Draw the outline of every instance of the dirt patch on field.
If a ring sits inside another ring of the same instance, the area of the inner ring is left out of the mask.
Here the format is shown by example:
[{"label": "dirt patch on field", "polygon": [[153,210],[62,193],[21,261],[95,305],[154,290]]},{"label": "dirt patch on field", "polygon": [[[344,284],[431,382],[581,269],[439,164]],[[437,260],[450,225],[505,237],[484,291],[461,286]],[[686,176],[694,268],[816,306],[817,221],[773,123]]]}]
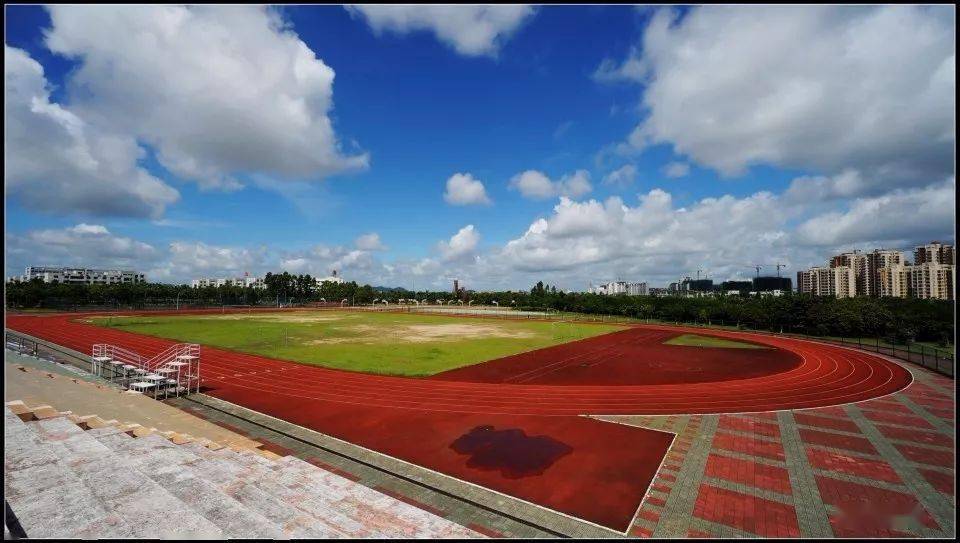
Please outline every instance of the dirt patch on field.
[{"label": "dirt patch on field", "polygon": [[535,333],[525,330],[519,330],[497,325],[477,324],[418,324],[416,325],[402,325],[382,326],[360,325],[342,327],[338,329],[357,335],[352,337],[334,337],[311,340],[307,344],[316,345],[349,343],[370,344],[377,344],[390,342],[419,343],[454,341],[485,338],[514,338],[519,339],[535,337]]},{"label": "dirt patch on field", "polygon": [[422,341],[473,339],[488,337],[507,338],[527,338],[536,336],[532,332],[493,325],[457,324],[443,324],[441,325],[412,325],[404,327],[410,334],[406,340],[415,342]]}]

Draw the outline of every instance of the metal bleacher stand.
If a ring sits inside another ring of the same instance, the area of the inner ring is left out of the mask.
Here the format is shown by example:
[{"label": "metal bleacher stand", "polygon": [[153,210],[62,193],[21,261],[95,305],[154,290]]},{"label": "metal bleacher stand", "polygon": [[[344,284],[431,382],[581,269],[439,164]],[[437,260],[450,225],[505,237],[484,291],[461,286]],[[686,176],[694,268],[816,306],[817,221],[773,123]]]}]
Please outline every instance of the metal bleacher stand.
[{"label": "metal bleacher stand", "polygon": [[94,374],[116,382],[126,389],[143,393],[152,392],[152,396],[157,399],[199,392],[200,378],[200,349],[198,344],[174,344],[152,358],[146,358],[134,352],[117,346],[106,344],[95,344],[92,349],[91,366]]}]

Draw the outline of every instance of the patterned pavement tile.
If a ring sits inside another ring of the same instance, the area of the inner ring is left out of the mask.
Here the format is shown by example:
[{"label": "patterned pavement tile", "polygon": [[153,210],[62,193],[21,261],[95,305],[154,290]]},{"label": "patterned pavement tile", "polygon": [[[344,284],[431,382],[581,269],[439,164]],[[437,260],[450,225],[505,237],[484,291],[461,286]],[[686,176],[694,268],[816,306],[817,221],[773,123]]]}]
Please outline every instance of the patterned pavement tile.
[{"label": "patterned pavement tile", "polygon": [[638,537],[718,538],[769,537],[952,537],[955,533],[955,436],[953,381],[912,366],[916,379],[909,388],[887,397],[851,405],[766,413],[664,417],[611,417],[621,423],[675,430],[678,436],[668,460],[658,473],[628,535]]},{"label": "patterned pavement tile", "polygon": [[793,414],[796,423],[806,426],[830,430],[836,430],[853,433],[860,433],[858,426],[854,422],[847,420],[798,412]]},{"label": "patterned pavement tile", "polygon": [[845,449],[862,453],[875,455],[877,452],[875,448],[868,439],[864,438],[823,431],[801,428],[799,431],[801,439],[806,443],[810,445],[817,445],[835,448]]},{"label": "patterned pavement tile", "polygon": [[954,465],[955,455],[953,449],[938,449],[901,444],[893,445],[900,451],[903,456],[915,462],[944,467],[950,467]]},{"label": "patterned pavement tile", "polygon": [[918,468],[918,470],[925,479],[935,488],[940,492],[953,496],[955,495],[955,474],[953,470],[945,471],[941,471],[924,468]]},{"label": "patterned pavement tile", "polygon": [[859,457],[854,457],[819,449],[809,448],[807,452],[810,463],[814,468],[827,471],[832,471],[894,483],[900,483],[901,479],[893,468],[883,460],[875,460]]},{"label": "patterned pavement tile", "polygon": [[939,433],[914,429],[877,424],[876,426],[880,433],[891,440],[908,441],[913,443],[938,446],[943,447],[953,447],[953,439],[945,435]]},{"label": "patterned pavement tile", "polygon": [[705,476],[722,479],[736,483],[740,483],[784,494],[792,494],[788,471],[785,468],[767,465],[736,458],[729,457],[711,453],[708,459],[705,471]]},{"label": "patterned pavement tile", "polygon": [[694,515],[703,519],[729,526],[765,537],[799,537],[800,533],[794,508],[788,505],[747,494],[740,493],[712,486],[707,484],[702,484],[694,509]]},{"label": "patterned pavement tile", "polygon": [[720,419],[718,428],[722,430],[729,430],[757,434],[765,437],[776,438],[780,437],[779,428],[776,424],[758,421],[736,416],[725,416]]},{"label": "patterned pavement tile", "polygon": [[877,422],[895,424],[913,428],[934,429],[932,425],[922,418],[914,415],[908,415],[872,410],[864,410],[865,416],[873,421]]},{"label": "patterned pavement tile", "polygon": [[716,448],[778,460],[784,460],[785,458],[782,446],[779,442],[774,441],[770,441],[722,432],[718,432],[714,438],[713,446]]},{"label": "patterned pavement tile", "polygon": [[939,529],[938,525],[932,517],[912,495],[905,493],[823,476],[817,476],[816,480],[822,496],[825,502],[836,507],[840,511],[831,518],[835,533],[840,532],[848,535],[855,533],[865,536],[884,537],[886,532],[899,529],[903,526],[918,522],[929,528]]}]

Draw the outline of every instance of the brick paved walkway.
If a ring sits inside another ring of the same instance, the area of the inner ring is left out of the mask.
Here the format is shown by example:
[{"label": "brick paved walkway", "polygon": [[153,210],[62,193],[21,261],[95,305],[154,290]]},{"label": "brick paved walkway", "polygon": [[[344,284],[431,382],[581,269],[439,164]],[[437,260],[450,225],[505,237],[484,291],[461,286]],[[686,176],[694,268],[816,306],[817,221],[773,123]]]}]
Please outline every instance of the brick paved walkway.
[{"label": "brick paved walkway", "polygon": [[955,533],[955,458],[954,381],[911,365],[916,381],[904,391],[882,398],[850,405],[805,410],[731,415],[659,416],[603,416],[599,419],[676,432],[679,437],[658,474],[629,532],[637,537],[953,537]]}]

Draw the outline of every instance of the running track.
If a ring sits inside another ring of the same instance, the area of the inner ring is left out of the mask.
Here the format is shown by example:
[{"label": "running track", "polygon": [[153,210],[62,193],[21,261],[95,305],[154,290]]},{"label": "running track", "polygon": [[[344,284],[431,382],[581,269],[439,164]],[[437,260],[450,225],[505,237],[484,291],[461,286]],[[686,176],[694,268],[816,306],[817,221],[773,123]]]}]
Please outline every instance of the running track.
[{"label": "running track", "polygon": [[[622,532],[627,529],[673,438],[672,434],[613,424],[579,416],[585,414],[661,414],[724,413],[810,408],[862,401],[898,391],[911,383],[910,373],[896,364],[870,354],[803,340],[737,332],[710,331],[708,335],[747,340],[789,351],[802,361],[789,371],[756,377],[713,382],[629,385],[522,384],[522,378],[506,384],[376,376],[315,367],[204,346],[202,352],[203,383],[211,395],[293,422],[380,452]],[[572,449],[570,453],[519,476],[507,465],[477,467],[476,459],[451,451],[450,443],[480,426],[523,431],[527,435],[557,441]],[[93,343],[111,343],[151,356],[169,346],[173,341],[75,322],[80,314],[44,316],[8,315],[5,326],[81,352],[90,352]],[[646,326],[577,342],[602,348],[651,331],[688,331],[704,335],[704,330]],[[575,359],[544,361],[534,372],[538,377],[573,366]]]}]

